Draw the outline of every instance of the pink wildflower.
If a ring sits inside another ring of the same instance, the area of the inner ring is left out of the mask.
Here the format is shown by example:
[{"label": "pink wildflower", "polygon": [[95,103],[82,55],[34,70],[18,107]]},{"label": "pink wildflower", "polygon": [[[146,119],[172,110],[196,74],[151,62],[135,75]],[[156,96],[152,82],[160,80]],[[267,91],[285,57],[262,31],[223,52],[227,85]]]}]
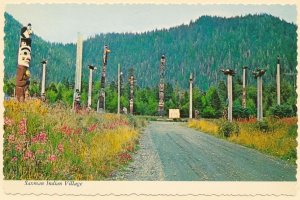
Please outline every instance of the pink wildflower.
[{"label": "pink wildflower", "polygon": [[9,117],[5,117],[4,122],[4,126],[8,126],[9,127],[13,125],[13,120],[8,118]]},{"label": "pink wildflower", "polygon": [[32,151],[29,150],[25,152],[23,159],[26,160],[30,159],[34,159],[34,155]]},{"label": "pink wildflower", "polygon": [[15,150],[19,152],[22,151],[22,144],[17,144],[15,148],[17,149]]},{"label": "pink wildflower", "polygon": [[51,155],[50,155],[48,159],[51,161],[56,161],[57,157],[53,154]]},{"label": "pink wildflower", "polygon": [[17,161],[17,157],[15,156],[10,160],[13,162]]},{"label": "pink wildflower", "polygon": [[14,134],[13,136],[12,134],[8,136],[8,141],[9,143],[13,143],[15,139]]},{"label": "pink wildflower", "polygon": [[38,134],[37,137],[38,141],[43,143],[46,142],[47,138],[47,134],[44,132],[42,132]]},{"label": "pink wildflower", "polygon": [[82,130],[80,129],[82,128],[76,128],[78,129],[74,130],[74,134],[76,135],[80,134]]},{"label": "pink wildflower", "polygon": [[65,151],[64,150],[64,148],[62,144],[58,144],[58,150],[61,152]]},{"label": "pink wildflower", "polygon": [[86,129],[90,132],[92,132],[97,128],[97,124],[94,124],[90,126]]},{"label": "pink wildflower", "polygon": [[26,134],[27,130],[26,123],[26,121],[27,123],[26,118],[23,118],[19,123],[19,134],[22,135]]}]

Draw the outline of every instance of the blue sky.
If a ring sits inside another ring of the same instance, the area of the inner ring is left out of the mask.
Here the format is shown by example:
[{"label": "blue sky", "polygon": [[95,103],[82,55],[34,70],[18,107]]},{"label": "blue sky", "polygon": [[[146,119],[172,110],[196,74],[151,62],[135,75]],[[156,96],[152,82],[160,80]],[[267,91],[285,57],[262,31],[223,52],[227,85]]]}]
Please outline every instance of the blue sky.
[{"label": "blue sky", "polygon": [[296,23],[297,14],[295,5],[203,5],[160,5],[142,4],[138,5],[114,4],[116,5],[100,4],[44,4],[7,4],[5,10],[20,22],[25,25],[30,22],[32,26],[33,31],[44,39],[53,42],[61,42],[63,43],[76,42],[78,32],[82,33],[85,39],[99,33],[118,32],[118,33],[127,32],[142,32],[150,30],[173,27],[182,24],[186,24],[198,18],[203,15],[207,15],[227,17],[237,16],[249,14],[254,14],[267,13],[278,17],[290,23]]}]

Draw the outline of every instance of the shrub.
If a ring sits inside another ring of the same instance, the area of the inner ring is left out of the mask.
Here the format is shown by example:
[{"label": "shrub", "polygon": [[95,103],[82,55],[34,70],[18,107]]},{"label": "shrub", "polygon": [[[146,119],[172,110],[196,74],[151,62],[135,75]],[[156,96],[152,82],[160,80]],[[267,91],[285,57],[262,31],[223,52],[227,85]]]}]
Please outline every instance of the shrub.
[{"label": "shrub", "polygon": [[277,117],[281,118],[294,116],[295,114],[293,110],[292,106],[285,104],[283,105],[277,105],[270,108],[270,114]]},{"label": "shrub", "polygon": [[263,132],[265,132],[269,131],[270,127],[268,121],[264,120],[260,121],[257,121],[255,124],[255,128]]},{"label": "shrub", "polygon": [[218,131],[219,135],[226,137],[230,137],[233,133],[234,134],[238,135],[240,131],[240,129],[237,123],[235,122],[231,122],[224,120],[222,120],[219,125]]},{"label": "shrub", "polygon": [[233,106],[233,116],[235,119],[248,118],[249,118],[251,113],[249,109],[247,108],[243,108],[243,107],[239,105],[237,106]]},{"label": "shrub", "polygon": [[217,114],[215,110],[216,109],[214,109],[210,106],[204,108],[202,113],[202,117],[207,118],[215,118]]}]

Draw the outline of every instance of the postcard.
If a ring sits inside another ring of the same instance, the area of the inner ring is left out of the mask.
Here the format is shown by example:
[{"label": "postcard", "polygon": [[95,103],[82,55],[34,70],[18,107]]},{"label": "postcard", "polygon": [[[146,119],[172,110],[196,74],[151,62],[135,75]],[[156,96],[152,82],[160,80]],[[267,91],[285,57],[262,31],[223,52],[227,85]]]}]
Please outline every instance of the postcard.
[{"label": "postcard", "polygon": [[187,2],[173,1],[117,2],[101,1],[11,1],[1,3],[1,64],[1,107],[3,114],[1,121],[2,185],[4,198],[41,198],[72,197],[105,198],[235,198],[298,199],[297,164],[298,146],[297,83],[299,19],[299,8],[296,1],[255,2],[235,1],[216,1],[212,2],[194,1]]}]

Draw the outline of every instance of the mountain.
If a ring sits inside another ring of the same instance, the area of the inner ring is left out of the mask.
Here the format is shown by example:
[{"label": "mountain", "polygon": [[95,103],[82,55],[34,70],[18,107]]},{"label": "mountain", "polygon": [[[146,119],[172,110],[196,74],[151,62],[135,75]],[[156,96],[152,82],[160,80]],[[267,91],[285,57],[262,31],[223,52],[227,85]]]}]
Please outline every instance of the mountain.
[{"label": "mountain", "polygon": [[[281,65],[282,79],[290,80],[291,78],[284,73],[295,73],[297,62],[297,42],[296,25],[266,14],[228,18],[203,16],[187,25],[182,25],[168,29],[156,30],[137,34],[131,33],[117,33],[101,34],[85,39],[83,46],[83,80],[87,80],[88,74],[88,64],[94,64],[99,68],[94,76],[97,82],[100,78],[103,47],[107,43],[112,51],[108,58],[107,81],[116,80],[118,63],[120,63],[126,80],[129,73],[129,68],[133,67],[137,82],[140,87],[153,86],[158,85],[159,75],[160,56],[164,53],[166,57],[166,81],[184,88],[188,88],[190,72],[196,74],[195,85],[205,91],[211,85],[215,85],[221,80],[225,80],[225,76],[219,70],[223,68],[231,68],[237,70],[236,80],[241,79],[242,66],[248,66],[250,71],[258,67],[269,69],[264,77],[269,83],[276,80],[276,58],[278,54],[281,59]],[[47,42],[37,35],[33,35],[32,42],[32,60],[30,65],[32,76],[39,80],[41,76],[41,62],[43,58],[48,59],[47,70],[47,83],[68,80],[73,82],[74,78],[76,58],[76,44],[64,44]],[[17,55],[20,29],[22,25],[9,14],[5,12],[4,40],[5,48],[4,52],[5,78],[14,77],[17,65]],[[251,84],[256,84],[255,80],[249,72],[247,81]]]}]

